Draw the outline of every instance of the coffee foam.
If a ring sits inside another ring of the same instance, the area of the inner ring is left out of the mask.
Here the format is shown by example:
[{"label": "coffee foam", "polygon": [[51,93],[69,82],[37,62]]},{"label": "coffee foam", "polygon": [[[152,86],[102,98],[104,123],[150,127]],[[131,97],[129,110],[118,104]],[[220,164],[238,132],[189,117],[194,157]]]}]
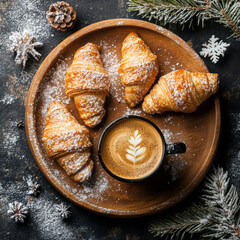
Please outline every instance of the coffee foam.
[{"label": "coffee foam", "polygon": [[156,129],[149,123],[143,120],[135,118],[131,118],[129,119],[125,119],[118,122],[108,129],[105,135],[102,140],[101,149],[101,153],[102,159],[107,168],[114,174],[119,177],[126,179],[138,179],[143,178],[147,176],[157,168],[162,158],[163,150],[163,144],[162,139],[160,135]]}]

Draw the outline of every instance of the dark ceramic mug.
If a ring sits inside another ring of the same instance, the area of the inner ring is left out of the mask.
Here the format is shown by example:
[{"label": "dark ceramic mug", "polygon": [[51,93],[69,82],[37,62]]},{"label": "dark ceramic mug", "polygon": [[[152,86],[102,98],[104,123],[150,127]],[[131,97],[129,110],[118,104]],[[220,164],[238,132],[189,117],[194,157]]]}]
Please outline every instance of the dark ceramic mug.
[{"label": "dark ceramic mug", "polygon": [[[127,116],[121,117],[115,120],[107,126],[101,135],[98,146],[98,153],[99,159],[103,167],[106,171],[109,174],[116,179],[119,180],[126,182],[138,182],[144,180],[148,178],[158,171],[161,166],[162,166],[164,158],[167,154],[176,154],[185,153],[186,151],[186,145],[182,142],[167,144],[164,137],[163,133],[161,131],[154,123],[147,119],[142,117],[133,115],[131,115]],[[111,128],[120,122],[129,119],[135,119],[139,119],[148,123],[157,130],[158,133],[162,141],[162,154],[161,158],[158,162],[158,164],[156,168],[149,174],[141,178],[137,178],[133,179],[123,178],[115,174],[110,170],[109,169],[104,162],[104,160],[101,153],[103,138],[107,135]]]}]

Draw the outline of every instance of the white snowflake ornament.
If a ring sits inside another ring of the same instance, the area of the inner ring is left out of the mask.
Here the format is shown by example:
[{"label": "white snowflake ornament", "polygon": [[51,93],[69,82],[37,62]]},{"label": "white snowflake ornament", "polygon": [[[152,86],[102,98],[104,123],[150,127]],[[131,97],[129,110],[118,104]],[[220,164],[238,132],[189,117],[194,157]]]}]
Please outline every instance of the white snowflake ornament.
[{"label": "white snowflake ornament", "polygon": [[34,42],[35,39],[34,38],[30,33],[25,30],[23,33],[15,32],[13,32],[9,38],[9,39],[11,42],[9,49],[11,52],[16,53],[15,61],[17,65],[23,65],[23,68],[25,68],[27,60],[28,60],[31,55],[37,61],[40,59],[41,55],[41,54],[34,49],[37,47],[41,47],[43,44],[40,42]]},{"label": "white snowflake ornament", "polygon": [[224,56],[224,54],[227,49],[230,45],[229,43],[226,43],[222,41],[223,40],[217,41],[220,39],[214,36],[216,35],[212,35],[210,39],[209,38],[208,43],[206,43],[202,44],[203,48],[201,49],[200,54],[201,56],[206,57],[208,56],[212,62],[216,64],[219,60],[220,56]]},{"label": "white snowflake ornament", "polygon": [[66,219],[70,217],[71,216],[71,212],[69,210],[70,207],[64,204],[65,203],[61,203],[57,205],[56,208],[56,209],[58,213],[61,218]]},{"label": "white snowflake ornament", "polygon": [[16,201],[12,203],[9,203],[9,208],[7,212],[10,216],[11,219],[14,219],[15,222],[20,222],[24,223],[27,213],[28,215],[28,210],[25,206],[24,207],[22,203]]}]

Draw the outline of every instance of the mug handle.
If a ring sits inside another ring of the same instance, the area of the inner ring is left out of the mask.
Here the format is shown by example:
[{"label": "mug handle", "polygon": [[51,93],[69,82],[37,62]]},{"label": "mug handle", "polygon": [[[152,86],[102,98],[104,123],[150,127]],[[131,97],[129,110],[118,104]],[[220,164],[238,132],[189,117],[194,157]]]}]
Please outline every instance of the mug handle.
[{"label": "mug handle", "polygon": [[166,144],[166,154],[174,154],[185,153],[186,151],[186,145],[184,143],[180,142],[178,143]]}]

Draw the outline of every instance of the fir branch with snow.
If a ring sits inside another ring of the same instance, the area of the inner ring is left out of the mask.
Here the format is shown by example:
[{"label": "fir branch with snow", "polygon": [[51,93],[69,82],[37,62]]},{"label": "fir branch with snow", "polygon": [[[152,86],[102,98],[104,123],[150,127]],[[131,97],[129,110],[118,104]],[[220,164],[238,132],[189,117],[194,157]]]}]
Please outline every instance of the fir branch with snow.
[{"label": "fir branch with snow", "polygon": [[24,222],[26,218],[27,213],[28,215],[28,209],[21,203],[16,201],[12,203],[9,203],[9,208],[7,212],[10,216],[10,218],[14,220],[16,222],[20,222],[24,223]]},{"label": "fir branch with snow", "polygon": [[167,217],[160,220],[152,223],[149,230],[156,236],[162,237],[166,237],[166,239],[184,239],[184,235],[187,239],[193,235],[193,234],[201,232],[202,229],[207,227],[210,223],[210,216],[206,210],[203,206],[193,205],[189,208],[182,212],[173,216],[167,216]]},{"label": "fir branch with snow", "polygon": [[240,201],[237,190],[233,185],[229,186],[229,180],[228,173],[223,171],[223,169],[218,167],[213,169],[213,172],[209,174],[207,178],[205,183],[205,187],[203,190],[204,194],[202,197],[202,199],[211,212],[212,223],[209,227],[209,232],[203,236],[206,238],[210,238],[240,240]]},{"label": "fir branch with snow", "polygon": [[197,25],[204,27],[204,23],[209,20],[212,20],[223,25],[223,26],[232,30],[232,37],[234,37],[238,40],[240,40],[240,0],[230,0],[226,1],[214,0],[152,0],[128,0],[128,11],[136,13],[149,20],[154,20],[159,21],[161,25],[172,24],[179,24],[184,28],[185,24],[192,28],[195,19]]},{"label": "fir branch with snow", "polygon": [[9,37],[9,39],[11,42],[9,49],[12,53],[16,53],[15,60],[16,64],[19,65],[23,65],[23,68],[25,68],[27,60],[28,60],[31,55],[36,61],[39,61],[41,54],[34,49],[40,47],[43,45],[41,42],[35,42],[35,38],[27,31],[26,30],[22,33],[17,32],[13,32]]},{"label": "fir branch with snow", "polygon": [[61,203],[56,206],[56,210],[61,218],[66,219],[70,217],[71,216],[70,207],[63,203]]},{"label": "fir branch with snow", "polygon": [[227,49],[230,45],[229,43],[226,43],[222,41],[223,40],[217,41],[220,39],[214,36],[216,35],[212,35],[210,39],[209,38],[208,43],[206,43],[202,44],[203,47],[201,51],[200,50],[200,55],[204,57],[210,57],[210,60],[214,63],[216,64],[219,60],[221,56],[224,56],[224,54]]},{"label": "fir branch with snow", "polygon": [[233,185],[229,187],[229,182],[228,173],[221,168],[217,168],[213,168],[213,172],[209,174],[206,179],[203,191],[204,193],[199,203],[194,204],[183,212],[170,216],[168,216],[152,223],[149,229],[155,236],[165,237],[165,239],[177,240],[178,239],[188,239],[195,234],[200,234],[203,238],[208,239],[231,240],[240,240],[240,200],[236,189]]}]

